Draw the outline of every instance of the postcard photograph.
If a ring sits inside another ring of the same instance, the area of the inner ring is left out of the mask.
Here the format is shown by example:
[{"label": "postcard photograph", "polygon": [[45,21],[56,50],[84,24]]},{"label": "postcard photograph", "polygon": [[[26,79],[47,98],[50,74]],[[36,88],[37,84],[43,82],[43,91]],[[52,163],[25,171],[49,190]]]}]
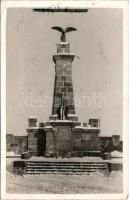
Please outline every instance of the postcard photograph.
[{"label": "postcard photograph", "polygon": [[6,115],[4,136],[5,142],[5,169],[6,176],[5,179],[5,193],[15,198],[15,195],[26,195],[60,194],[107,195],[123,195],[124,191],[123,154],[124,142],[126,138],[125,134],[126,124],[124,120],[124,96],[126,101],[124,82],[125,75],[124,38],[124,11],[123,7],[89,6],[73,6],[69,7],[51,6],[36,6],[32,4],[32,6],[12,6],[6,8],[6,29],[5,36],[6,42],[5,61],[6,59],[5,68],[2,66],[5,76],[4,82],[5,86],[5,107]]}]

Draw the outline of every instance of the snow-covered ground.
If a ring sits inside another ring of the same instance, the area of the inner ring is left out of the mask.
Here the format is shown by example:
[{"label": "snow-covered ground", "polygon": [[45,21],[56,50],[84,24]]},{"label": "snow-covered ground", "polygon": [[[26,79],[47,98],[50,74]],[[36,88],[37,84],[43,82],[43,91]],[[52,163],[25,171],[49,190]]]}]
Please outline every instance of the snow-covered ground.
[{"label": "snow-covered ground", "polygon": [[38,160],[43,161],[58,162],[56,161],[61,162],[108,162],[104,160],[100,157],[84,157],[80,158],[82,157],[78,157],[64,158],[60,157],[56,158],[55,157],[53,158],[49,157],[49,158],[42,157],[38,157],[34,156],[36,157],[32,157],[28,160],[35,161],[40,161]]},{"label": "snow-covered ground", "polygon": [[18,175],[16,176],[12,174],[12,162],[13,160],[17,160],[17,158],[7,158],[7,193],[14,193],[12,194],[18,193],[16,194],[23,193],[65,193],[86,193],[90,194],[99,193],[122,193],[123,182],[122,181],[123,177],[122,176],[122,172],[119,171],[115,172],[115,171],[110,173],[112,174],[105,174],[98,172],[93,173],[89,175],[47,175],[26,175],[20,176]]},{"label": "snow-covered ground", "polygon": [[123,153],[121,152],[116,151],[112,151],[111,153],[111,157],[116,158],[123,158]]}]

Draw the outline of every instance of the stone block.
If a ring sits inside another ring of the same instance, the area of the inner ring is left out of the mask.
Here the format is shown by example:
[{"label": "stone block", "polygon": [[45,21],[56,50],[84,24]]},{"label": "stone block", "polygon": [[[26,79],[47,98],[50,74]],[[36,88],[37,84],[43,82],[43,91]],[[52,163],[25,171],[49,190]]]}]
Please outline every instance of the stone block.
[{"label": "stone block", "polygon": [[98,151],[98,147],[97,146],[92,144],[93,145],[85,145],[81,146],[81,150],[84,151]]},{"label": "stone block", "polygon": [[72,66],[70,62],[70,64],[67,63],[66,68],[68,70],[72,70]]},{"label": "stone block", "polygon": [[49,118],[49,120],[57,120],[58,119],[58,115],[51,115]]},{"label": "stone block", "polygon": [[69,43],[64,43],[66,44],[57,44],[57,54],[62,53],[70,53],[70,47]]},{"label": "stone block", "polygon": [[69,99],[73,99],[73,92],[68,92],[67,95],[68,100]]},{"label": "stone block", "polygon": [[61,87],[56,87],[55,90],[56,93],[61,93]]},{"label": "stone block", "polygon": [[82,139],[85,140],[96,139],[98,137],[98,133],[94,133],[92,132],[90,133],[83,133],[82,135]]},{"label": "stone block", "polygon": [[106,147],[108,147],[109,144],[112,144],[112,137],[108,137],[102,136],[100,137],[98,138],[100,138],[100,142],[101,146]]},{"label": "stone block", "polygon": [[123,163],[118,162],[116,163],[111,160],[111,161],[108,162],[108,165],[109,171],[123,171]]},{"label": "stone block", "polygon": [[83,133],[88,134],[89,133],[93,134],[97,134],[97,136],[100,132],[100,129],[98,128],[86,127],[82,127],[83,131]]},{"label": "stone block", "polygon": [[28,126],[31,127],[36,127],[37,126],[36,122],[37,124],[37,118],[35,117],[29,117],[28,120]]},{"label": "stone block", "polygon": [[61,90],[61,92],[66,92],[66,87],[62,87]]},{"label": "stone block", "polygon": [[71,152],[71,157],[83,157],[83,152],[81,151],[75,151],[77,150]]},{"label": "stone block", "polygon": [[81,122],[76,122],[75,126],[76,125],[77,126],[81,126]]},{"label": "stone block", "polygon": [[68,81],[72,81],[72,76],[70,75],[69,77],[67,74],[66,79]]},{"label": "stone block", "polygon": [[83,127],[87,127],[89,125],[87,123],[83,123]]},{"label": "stone block", "polygon": [[[73,109],[69,109],[69,114],[73,114],[74,116],[75,112],[75,108]],[[71,120],[73,121],[77,121],[79,119],[75,120]],[[71,118],[70,116],[69,120]]]},{"label": "stone block", "polygon": [[61,76],[61,81],[66,81],[66,76]]},{"label": "stone block", "polygon": [[65,75],[67,75],[67,70],[65,69],[63,69],[63,75],[67,76]]},{"label": "stone block", "polygon": [[[77,116],[73,114],[74,115],[68,115],[68,120],[74,121],[78,121],[78,116]],[[69,111],[69,113],[70,113],[70,112]]]},{"label": "stone block", "polygon": [[73,92],[73,87],[68,87],[67,90],[67,92]]},{"label": "stone block", "polygon": [[23,152],[21,155],[21,159],[30,159],[31,157],[31,153],[29,152]]},{"label": "stone block", "polygon": [[46,122],[46,126],[51,126],[51,122]]},{"label": "stone block", "polygon": [[28,151],[32,152],[34,152],[32,151],[37,152],[37,145],[28,145]]},{"label": "stone block", "polygon": [[52,131],[48,131],[46,134],[46,152],[54,152],[54,139]]},{"label": "stone block", "polygon": [[68,106],[69,108],[69,114],[73,114],[71,113],[70,112],[70,111],[75,109],[74,105],[70,105]]},{"label": "stone block", "polygon": [[79,146],[73,146],[73,151],[82,151],[82,149],[81,145]]},{"label": "stone block", "polygon": [[28,138],[28,146],[33,145],[37,145],[37,138]]},{"label": "stone block", "polygon": [[73,146],[81,146],[82,144],[81,138],[79,136],[77,139],[77,137],[73,139]]},{"label": "stone block", "polygon": [[68,86],[72,87],[72,81],[66,81],[65,83],[64,81],[64,86]]},{"label": "stone block", "polygon": [[55,79],[57,80],[55,81],[61,81],[61,76],[60,75],[56,75]]},{"label": "stone block", "polygon": [[38,152],[36,151],[30,151],[31,155],[34,156],[38,156]]},{"label": "stone block", "polygon": [[119,145],[120,143],[120,135],[112,135],[112,141],[113,147],[115,147]]},{"label": "stone block", "polygon": [[40,122],[39,123],[39,127],[45,127],[46,125],[46,123]]},{"label": "stone block", "polygon": [[111,160],[111,153],[104,153],[102,157],[104,160]]},{"label": "stone block", "polygon": [[27,150],[27,136],[14,136],[13,139],[13,150],[16,154],[20,154],[25,151]]},{"label": "stone block", "polygon": [[61,87],[65,85],[64,84],[62,81],[57,81],[56,83],[56,87],[61,86]]},{"label": "stone block", "polygon": [[66,73],[68,75],[72,75],[72,70],[67,70]]},{"label": "stone block", "polygon": [[99,121],[101,120],[97,119],[89,119],[89,124],[93,127],[99,127]]},{"label": "stone block", "polygon": [[[71,125],[73,124],[66,122],[56,122],[55,120],[55,124],[57,132],[54,135],[54,139],[53,136],[53,134],[51,135],[51,139],[52,137],[53,139],[53,143],[54,143],[56,147],[55,147],[58,152],[70,152],[72,149],[72,138]],[[49,151],[47,148],[47,152],[49,152],[50,148]],[[50,134],[49,132],[49,136],[50,138]],[[48,134],[47,137],[48,139]]]},{"label": "stone block", "polygon": [[29,132],[27,128],[27,130],[28,134],[28,138],[36,138],[37,136],[38,129],[36,130],[32,129],[30,130],[29,128]]},{"label": "stone block", "polygon": [[83,156],[96,157],[100,157],[101,156],[101,152],[99,151],[95,151],[91,150],[93,151],[83,151]]},{"label": "stone block", "polygon": [[55,71],[56,71],[60,70],[61,66],[58,64],[56,64],[55,67]]},{"label": "stone block", "polygon": [[12,134],[6,134],[6,150],[9,151],[14,151],[15,145],[14,139],[14,135]]},{"label": "stone block", "polygon": [[58,76],[62,76],[63,74],[63,70],[59,69],[61,70],[57,70],[56,72]]},{"label": "stone block", "polygon": [[71,98],[67,99],[67,105],[74,105],[74,99],[72,98],[73,99],[69,99]]}]

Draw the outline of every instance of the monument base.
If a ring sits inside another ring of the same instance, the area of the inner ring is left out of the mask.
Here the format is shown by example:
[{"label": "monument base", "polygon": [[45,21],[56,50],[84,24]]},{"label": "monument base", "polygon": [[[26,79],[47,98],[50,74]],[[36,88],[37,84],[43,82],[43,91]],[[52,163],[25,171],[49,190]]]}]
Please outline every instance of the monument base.
[{"label": "monument base", "polygon": [[99,151],[100,149],[100,141],[99,137],[100,129],[99,127],[89,127],[81,126],[81,123],[77,121],[67,120],[50,120],[44,128],[44,129],[46,133],[46,151],[45,155],[48,157],[55,155],[58,156],[63,156],[70,157],[75,155],[79,155],[81,158],[81,155],[93,155],[95,151],[95,153],[95,155],[99,155],[100,153]]},{"label": "monument base", "polygon": [[46,135],[46,152],[47,156],[48,154],[52,155],[58,152],[59,153],[64,153],[64,154],[73,150],[73,145],[72,143],[73,139],[72,128],[75,127],[76,122],[68,120],[52,120],[51,122],[50,120],[50,125],[45,127]]},{"label": "monument base", "polygon": [[[81,124],[83,123],[77,121],[77,116],[75,115],[69,115],[70,119],[60,120],[56,119],[56,115],[52,116],[51,120],[45,123],[39,123],[39,127],[36,123],[30,124],[31,126],[27,128],[28,136],[28,152],[31,152],[33,156],[56,157],[60,156],[65,157],[79,156],[79,157],[91,155],[99,155],[95,153],[100,150],[100,139],[99,135],[100,131],[100,128],[94,124],[94,126],[86,123]],[[31,120],[33,122],[32,117]]]}]

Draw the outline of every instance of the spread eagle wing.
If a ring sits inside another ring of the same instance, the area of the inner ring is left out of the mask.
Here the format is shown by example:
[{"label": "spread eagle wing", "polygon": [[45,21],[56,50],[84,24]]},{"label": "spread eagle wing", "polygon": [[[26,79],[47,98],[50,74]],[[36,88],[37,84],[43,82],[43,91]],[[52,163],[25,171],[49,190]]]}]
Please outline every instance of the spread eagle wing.
[{"label": "spread eagle wing", "polygon": [[50,27],[53,29],[58,31],[62,33],[64,33],[64,32],[63,28],[58,26],[53,26],[55,27]]},{"label": "spread eagle wing", "polygon": [[65,29],[65,33],[73,31],[76,31],[77,29],[73,27],[68,27]]}]

